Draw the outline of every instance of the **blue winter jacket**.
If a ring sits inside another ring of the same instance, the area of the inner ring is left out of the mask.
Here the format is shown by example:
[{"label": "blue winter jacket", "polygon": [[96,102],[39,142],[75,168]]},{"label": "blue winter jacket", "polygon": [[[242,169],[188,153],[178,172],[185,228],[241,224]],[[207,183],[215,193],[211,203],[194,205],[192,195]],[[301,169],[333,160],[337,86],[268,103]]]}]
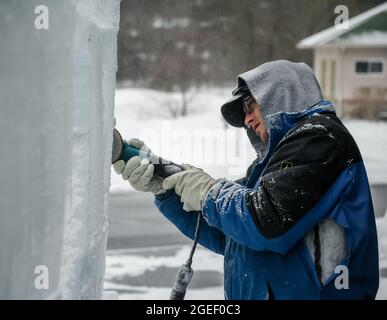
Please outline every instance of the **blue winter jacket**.
[{"label": "blue winter jacket", "polygon": [[[294,113],[280,112],[265,118],[269,126],[270,139],[267,154],[261,161],[253,163],[246,177],[241,181],[220,180],[211,189],[206,197],[202,214],[205,220],[201,227],[199,243],[216,253],[224,255],[224,284],[225,299],[373,299],[376,295],[378,287],[378,254],[375,221],[368,180],[360,153],[351,135],[336,116],[332,104],[327,101],[322,101],[309,109]],[[315,252],[308,250],[305,239],[309,232],[318,232],[319,223],[331,219],[344,230],[347,254],[340,263],[341,267],[333,271],[329,277],[323,279],[319,265],[320,253],[317,238]],[[183,211],[179,196],[172,190],[154,199],[160,211],[188,237],[193,238],[197,214]]]}]

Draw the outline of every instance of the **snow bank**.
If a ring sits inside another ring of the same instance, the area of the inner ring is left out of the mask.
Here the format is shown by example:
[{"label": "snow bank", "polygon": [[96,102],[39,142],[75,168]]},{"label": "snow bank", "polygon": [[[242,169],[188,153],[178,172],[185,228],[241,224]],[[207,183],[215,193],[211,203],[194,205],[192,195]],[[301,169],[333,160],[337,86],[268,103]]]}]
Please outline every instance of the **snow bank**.
[{"label": "snow bank", "polygon": [[387,300],[387,279],[385,278],[381,279],[380,278],[379,289],[376,298],[376,300]]},{"label": "snow bank", "polygon": [[[125,139],[137,137],[145,141],[152,150],[166,159],[179,163],[189,163],[203,169],[215,178],[224,177],[235,180],[245,175],[248,166],[255,158],[254,151],[244,131],[227,125],[221,116],[220,109],[221,105],[231,97],[232,88],[205,88],[189,94],[192,96],[189,109],[190,114],[185,117],[170,118],[165,111],[172,104],[177,104],[180,98],[177,94],[147,89],[135,88],[117,89],[115,112],[117,123],[116,127]],[[111,192],[125,192],[132,190],[128,183],[113,171]]]},{"label": "snow bank", "polygon": [[[105,287],[106,292],[113,290],[118,291],[118,299],[123,300],[147,300],[151,299],[160,300],[165,300],[169,298],[174,277],[169,279],[168,285],[155,284],[150,281],[140,285],[131,282],[131,277],[136,277],[150,273],[156,273],[160,277],[168,278],[168,274],[165,274],[165,268],[179,268],[186,260],[189,255],[191,248],[190,246],[174,245],[157,247],[135,248],[109,251],[107,257],[107,263]],[[223,256],[216,255],[199,245],[195,253],[192,267],[194,271],[193,283],[192,283],[187,291],[186,299],[191,300],[224,300],[224,292],[223,285],[205,282],[206,277],[203,272],[211,272],[223,273]],[[200,288],[193,286],[191,285],[202,277]],[[172,250],[172,253],[167,254],[164,250]],[[107,297],[107,299],[115,299],[115,297]],[[204,274],[198,274],[201,270]],[[161,256],[160,252],[164,252]]]},{"label": "snow bank", "polygon": [[[248,166],[254,159],[254,152],[243,130],[226,126],[220,112],[220,107],[231,95],[232,88],[205,88],[196,92],[190,106],[191,114],[185,117],[167,118],[166,108],[171,104],[177,101],[179,97],[174,94],[153,90],[137,88],[117,89],[115,115],[117,119],[117,128],[122,134],[125,139],[136,137],[143,139],[151,148],[155,152],[166,158],[179,163],[189,163],[202,168],[216,178],[225,177],[229,179],[237,179],[244,175]],[[387,183],[387,170],[385,170],[385,160],[387,156],[387,123],[358,120],[346,120],[345,124],[355,139],[363,156],[369,178],[371,183]],[[111,192],[125,192],[132,190],[128,183],[124,181],[113,170]]]},{"label": "snow bank", "polygon": [[354,138],[358,146],[367,170],[367,173],[370,183],[375,184],[387,184],[387,179],[386,161],[387,157],[387,122],[377,122],[361,120],[346,120],[344,123]]},{"label": "snow bank", "polygon": [[[176,252],[173,256],[157,256],[151,254],[151,248],[147,248],[151,255],[145,257],[140,254],[136,254],[135,250],[128,249],[115,254],[113,250],[108,252],[107,263],[107,268],[106,279],[109,280],[120,278],[124,278],[127,274],[132,277],[141,275],[149,271],[154,271],[162,266],[179,268],[187,259],[190,253],[191,247],[189,246],[175,246],[178,248]],[[195,253],[195,259],[193,260],[192,269],[199,271],[223,271],[223,259],[207,250],[200,247]],[[161,247],[156,247],[157,252],[162,248],[168,248],[165,246]]]},{"label": "snow bank", "polygon": [[[1,48],[0,53],[0,86],[1,106],[0,129],[0,299],[84,299],[101,298],[104,275],[107,227],[108,194],[110,182],[110,164],[116,64],[116,35],[118,30],[119,0],[69,0],[65,1],[45,0],[43,10],[40,1],[8,1],[0,3]],[[39,25],[45,25],[49,29],[38,29]]]}]

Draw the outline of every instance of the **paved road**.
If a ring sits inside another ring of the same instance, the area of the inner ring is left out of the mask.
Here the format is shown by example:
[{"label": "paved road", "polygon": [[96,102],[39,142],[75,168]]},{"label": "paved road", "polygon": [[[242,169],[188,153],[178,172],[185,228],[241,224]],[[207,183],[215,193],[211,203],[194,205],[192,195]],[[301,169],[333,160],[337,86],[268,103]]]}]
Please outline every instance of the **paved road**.
[{"label": "paved road", "polygon": [[153,202],[153,195],[141,192],[130,192],[123,194],[111,194],[111,207],[109,219],[109,230],[108,249],[123,249],[148,246],[178,244],[188,244],[192,242],[183,235],[158,211]]}]

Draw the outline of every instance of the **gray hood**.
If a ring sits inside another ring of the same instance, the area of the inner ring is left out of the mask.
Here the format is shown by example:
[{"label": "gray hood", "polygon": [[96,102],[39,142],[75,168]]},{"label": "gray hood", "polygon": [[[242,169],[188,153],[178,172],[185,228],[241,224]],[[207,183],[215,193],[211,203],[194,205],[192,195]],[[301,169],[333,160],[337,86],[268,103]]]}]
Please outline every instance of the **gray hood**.
[{"label": "gray hood", "polygon": [[[282,111],[287,112],[297,112],[305,110],[323,100],[323,97],[318,82],[312,69],[304,63],[295,63],[285,60],[278,60],[263,64],[238,76],[238,88],[247,87],[251,94],[259,104],[266,122],[266,116]],[[261,140],[252,129],[247,128],[247,134],[252,144],[258,155],[262,155],[266,147]],[[231,109],[235,112],[235,108],[239,108],[238,112],[243,112],[241,99],[236,99],[222,106],[222,113],[227,122],[227,114]],[[235,123],[235,120],[231,125],[243,127],[243,123]],[[269,129],[269,123],[265,124]],[[238,93],[238,90],[233,91]]]}]

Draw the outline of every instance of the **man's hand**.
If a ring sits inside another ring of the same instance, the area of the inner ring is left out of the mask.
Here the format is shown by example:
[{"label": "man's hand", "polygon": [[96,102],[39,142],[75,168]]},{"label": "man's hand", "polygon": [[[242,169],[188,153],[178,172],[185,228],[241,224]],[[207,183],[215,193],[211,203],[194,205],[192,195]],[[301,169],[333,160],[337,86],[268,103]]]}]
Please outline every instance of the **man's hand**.
[{"label": "man's hand", "polygon": [[[121,174],[124,180],[128,180],[131,186],[135,189],[139,191],[150,192],[154,193],[155,195],[159,195],[165,192],[162,187],[162,178],[153,175],[154,171],[154,166],[149,160],[145,159],[141,160],[139,156],[135,156],[130,159],[126,164],[123,160],[119,160],[112,165],[114,169],[117,174]],[[131,139],[127,143],[145,152],[150,152],[150,150],[141,140],[137,139]]]},{"label": "man's hand", "polygon": [[210,189],[217,181],[210,176],[201,169],[185,164],[183,164],[185,171],[180,172],[173,175],[164,179],[162,187],[166,190],[170,189],[175,188],[175,192],[181,197],[181,202],[183,202],[183,209],[188,212],[191,211],[201,211],[203,207],[203,202],[207,194]]}]

